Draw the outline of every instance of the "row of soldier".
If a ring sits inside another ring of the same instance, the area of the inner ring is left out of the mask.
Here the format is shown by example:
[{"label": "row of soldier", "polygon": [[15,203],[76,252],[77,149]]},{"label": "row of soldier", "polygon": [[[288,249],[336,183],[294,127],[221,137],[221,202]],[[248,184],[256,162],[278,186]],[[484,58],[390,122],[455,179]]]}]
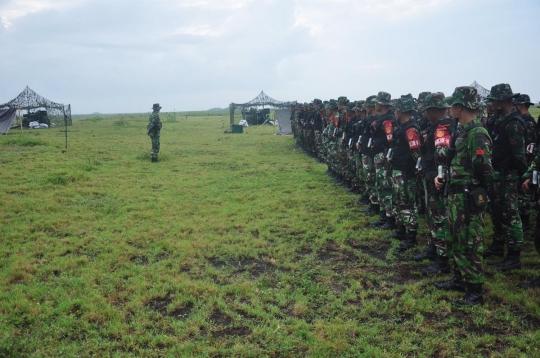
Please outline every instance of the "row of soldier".
[{"label": "row of soldier", "polygon": [[[416,261],[432,260],[433,264],[423,270],[424,275],[454,272],[451,280],[435,283],[438,289],[464,291],[466,296],[452,304],[462,307],[483,303],[484,257],[500,257],[502,261],[494,265],[497,270],[506,271],[521,268],[520,256],[523,245],[523,231],[530,230],[531,200],[536,202],[537,175],[540,159],[535,150],[539,130],[528,109],[532,104],[528,95],[513,93],[509,84],[500,84],[492,87],[490,94],[483,102],[474,87],[457,87],[451,97],[447,97],[441,92],[422,92],[415,100],[410,93],[392,101],[390,93],[380,92],[361,101],[351,102],[344,96],[324,102],[318,99],[293,108],[291,121],[293,132],[298,144],[310,155],[327,164],[329,174],[353,192],[361,194],[359,202],[368,206],[360,210],[369,216],[380,216],[370,224],[377,229],[395,231],[384,238],[401,240],[396,250],[404,252],[416,246],[419,226],[419,211],[425,215],[430,237],[425,250],[411,257]],[[491,215],[494,232],[490,245],[484,250],[484,215],[487,211]],[[523,288],[540,287],[540,279],[519,285]],[[540,223],[534,235],[536,248],[540,251]]]}]

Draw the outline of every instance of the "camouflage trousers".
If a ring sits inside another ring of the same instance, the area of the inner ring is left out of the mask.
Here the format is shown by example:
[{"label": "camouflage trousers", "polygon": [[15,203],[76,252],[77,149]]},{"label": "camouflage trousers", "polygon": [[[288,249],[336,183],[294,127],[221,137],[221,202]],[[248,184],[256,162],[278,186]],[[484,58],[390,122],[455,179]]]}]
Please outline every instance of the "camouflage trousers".
[{"label": "camouflage trousers", "polygon": [[336,142],[332,140],[331,139],[328,143],[327,152],[327,164],[330,170],[331,170],[336,173],[338,173],[337,169],[338,151],[338,146]]},{"label": "camouflage trousers", "polygon": [[338,159],[337,157],[338,162],[337,164],[338,168],[338,172],[345,180],[349,180],[348,165],[348,151],[346,147],[341,142],[338,142]]},{"label": "camouflage trousers", "polygon": [[378,200],[376,190],[376,175],[375,168],[372,157],[368,155],[362,155],[362,165],[364,174],[365,184],[365,189],[369,196],[370,200],[372,204],[378,204]]},{"label": "camouflage trousers", "polygon": [[355,155],[351,148],[347,146],[347,168],[349,180],[350,180],[353,187],[357,187],[358,186],[358,182],[356,174],[356,164]]},{"label": "camouflage trousers", "polygon": [[392,202],[397,218],[405,227],[409,231],[416,232],[419,227],[419,217],[416,202],[417,178],[407,178],[400,170],[392,170],[392,182],[395,202]]},{"label": "camouflage trousers", "polygon": [[311,155],[317,155],[317,147],[315,137],[315,132],[312,130],[308,130],[307,133],[307,149]]},{"label": "camouflage trousers", "polygon": [[321,131],[316,131],[314,132],[315,138],[315,144],[317,157],[320,159],[324,159],[325,155],[324,157],[323,137]]},{"label": "camouflage trousers", "polygon": [[151,158],[157,158],[159,153],[160,147],[160,135],[150,135],[152,147],[151,150]]},{"label": "camouflage trousers", "polygon": [[393,196],[392,184],[389,178],[391,175],[387,169],[388,165],[387,164],[386,159],[383,153],[379,153],[374,156],[374,160],[376,175],[376,190],[378,202],[384,210],[386,212],[386,216],[389,217],[393,216],[392,209],[392,194]]},{"label": "camouflage trousers", "polygon": [[530,202],[530,195],[526,194],[522,191],[521,186],[522,183],[519,183],[518,198],[518,202],[519,212],[521,217],[529,217],[532,213],[532,206]]},{"label": "camouflage trousers", "polygon": [[512,179],[509,176],[504,182],[504,187],[502,187],[504,181],[498,180],[494,182],[494,198],[492,198],[492,216],[495,235],[493,240],[501,244],[506,243],[508,249],[516,251],[521,251],[523,244],[523,235],[521,217],[520,219],[518,204],[518,191],[519,179]]},{"label": "camouflage trousers", "polygon": [[430,239],[437,249],[437,254],[440,256],[446,256],[446,249],[448,245],[451,245],[451,242],[446,243],[445,239],[447,218],[446,215],[446,201],[442,194],[432,194],[428,194],[427,207],[427,214],[426,219],[428,228],[430,232]]},{"label": "camouflage trousers", "polygon": [[363,166],[362,161],[362,156],[356,149],[354,155],[354,156],[356,172],[356,177],[359,189],[362,190],[365,186],[365,182]]},{"label": "camouflage trousers", "polygon": [[460,271],[465,282],[475,284],[482,284],[485,280],[483,265],[483,250],[484,212],[475,213],[469,212],[469,223],[466,222],[466,212],[465,205],[470,205],[469,200],[465,198],[465,194],[453,193],[448,196],[447,203],[447,220],[446,241],[452,244],[447,247],[447,255],[451,258],[453,257],[455,264]]}]

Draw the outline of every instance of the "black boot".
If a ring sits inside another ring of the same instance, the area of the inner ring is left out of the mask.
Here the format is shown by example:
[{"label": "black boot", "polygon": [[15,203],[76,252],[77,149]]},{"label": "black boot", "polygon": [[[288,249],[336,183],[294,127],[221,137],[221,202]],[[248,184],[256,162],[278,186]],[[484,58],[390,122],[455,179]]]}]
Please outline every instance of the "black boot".
[{"label": "black boot", "polygon": [[483,257],[486,258],[493,256],[500,257],[504,257],[504,241],[496,240],[494,240],[492,244],[486,249],[485,249],[483,253]]},{"label": "black boot", "polygon": [[394,216],[390,216],[392,217],[387,217],[387,220],[385,224],[377,228],[379,230],[395,230],[397,226],[396,225],[396,221]]},{"label": "black boot", "polygon": [[359,203],[365,205],[370,204],[369,194],[365,193],[359,200]]},{"label": "black boot", "polygon": [[505,260],[498,264],[493,265],[493,267],[501,271],[507,271],[515,269],[520,269],[521,267],[520,256],[521,251],[520,251],[509,249]]},{"label": "black boot", "polygon": [[454,306],[461,307],[471,307],[478,304],[483,304],[482,284],[476,284],[466,283],[466,293],[464,297],[452,303]]},{"label": "black boot", "polygon": [[425,260],[429,260],[434,261],[437,257],[437,253],[436,248],[434,244],[430,242],[427,247],[424,251],[416,255],[412,256],[412,259],[417,262],[419,262]]},{"label": "black boot", "polygon": [[449,263],[449,260],[447,256],[437,256],[437,258],[434,264],[433,265],[422,270],[423,275],[433,275],[439,273],[450,273],[451,271],[451,267]]},{"label": "black boot", "polygon": [[386,214],[384,211],[379,213],[379,219],[378,219],[374,221],[370,222],[370,225],[374,227],[378,227],[383,225],[385,224],[387,219]]},{"label": "black boot", "polygon": [[368,211],[367,215],[370,216],[375,216],[380,214],[380,205],[378,204],[370,204],[370,211]]},{"label": "black boot", "polygon": [[397,250],[401,252],[408,250],[413,247],[417,245],[417,241],[416,237],[417,235],[416,231],[414,231],[408,233],[405,240],[399,245],[398,244]]},{"label": "black boot", "polygon": [[393,233],[385,235],[384,238],[387,239],[391,239],[404,240],[406,237],[406,230],[404,225],[400,224],[401,225],[398,225],[396,229]]},{"label": "black boot", "polygon": [[524,283],[517,286],[524,289],[526,289],[540,287],[540,279],[537,279],[530,282],[526,283]]},{"label": "black boot", "polygon": [[464,292],[466,289],[466,285],[464,281],[462,279],[462,275],[460,271],[457,267],[454,267],[454,275],[451,280],[442,282],[437,282],[433,284],[439,289],[442,290],[447,290],[460,291]]},{"label": "black boot", "polygon": [[152,163],[157,163],[158,162],[158,158],[156,157],[152,157],[151,160]]}]

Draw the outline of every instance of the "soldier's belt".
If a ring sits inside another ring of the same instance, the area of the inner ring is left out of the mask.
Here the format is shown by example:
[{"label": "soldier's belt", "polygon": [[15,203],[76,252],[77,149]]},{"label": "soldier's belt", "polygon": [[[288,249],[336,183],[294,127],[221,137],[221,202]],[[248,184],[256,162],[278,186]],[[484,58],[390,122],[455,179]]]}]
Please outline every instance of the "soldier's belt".
[{"label": "soldier's belt", "polygon": [[450,194],[461,194],[465,193],[466,190],[473,190],[477,187],[471,184],[459,184],[461,185],[450,186],[449,189]]}]

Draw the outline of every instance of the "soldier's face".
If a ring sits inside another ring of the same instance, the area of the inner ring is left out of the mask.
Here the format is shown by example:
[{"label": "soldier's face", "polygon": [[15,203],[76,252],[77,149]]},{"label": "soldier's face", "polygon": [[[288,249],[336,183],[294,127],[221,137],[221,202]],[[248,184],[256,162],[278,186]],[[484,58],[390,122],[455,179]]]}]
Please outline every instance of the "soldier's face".
[{"label": "soldier's face", "polygon": [[378,103],[376,103],[375,106],[375,112],[380,112],[382,108],[382,105]]}]

